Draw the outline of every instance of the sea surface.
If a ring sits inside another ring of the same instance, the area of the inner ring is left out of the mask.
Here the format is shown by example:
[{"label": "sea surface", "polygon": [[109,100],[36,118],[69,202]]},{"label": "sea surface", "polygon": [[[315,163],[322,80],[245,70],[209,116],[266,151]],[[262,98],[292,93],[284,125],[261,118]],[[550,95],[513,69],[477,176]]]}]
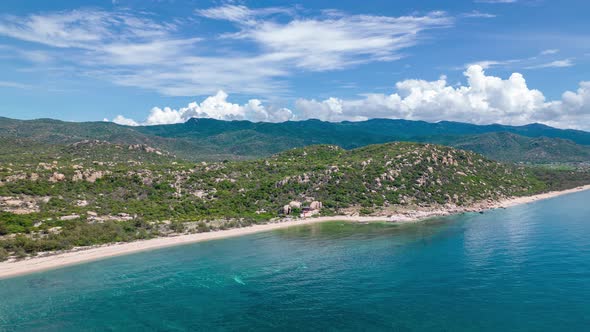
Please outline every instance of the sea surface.
[{"label": "sea surface", "polygon": [[381,223],[361,224],[335,222],[305,226],[229,239],[194,244],[131,255],[0,281],[0,330],[5,331],[265,331],[317,330],[323,331],[590,331],[590,190],[521,206],[487,212],[435,219],[412,225],[394,225]]}]

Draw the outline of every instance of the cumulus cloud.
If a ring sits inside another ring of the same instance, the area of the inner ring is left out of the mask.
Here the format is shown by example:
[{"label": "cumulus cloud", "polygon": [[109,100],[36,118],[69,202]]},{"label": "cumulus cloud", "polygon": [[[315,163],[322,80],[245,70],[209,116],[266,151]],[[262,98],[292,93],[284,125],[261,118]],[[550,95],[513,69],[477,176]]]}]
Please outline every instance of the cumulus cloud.
[{"label": "cumulus cloud", "polygon": [[449,85],[444,76],[435,81],[415,80],[416,79],[401,81],[396,84],[397,92],[389,95],[383,94],[368,94],[362,99],[346,100],[331,98],[321,101],[301,99],[296,102],[296,111],[303,115],[327,121],[362,120],[373,118],[397,118],[435,122],[445,120],[484,124],[497,123],[517,125],[539,122],[562,127],[589,129],[590,109],[590,82],[582,82],[578,91],[564,93],[561,100],[548,102],[542,92],[528,87],[522,74],[514,73],[507,79],[486,75],[483,68],[477,65],[471,65],[464,73],[467,79],[467,85],[455,86]]},{"label": "cumulus cloud", "polygon": [[567,128],[572,128],[590,130],[590,82],[586,81],[580,83],[579,87],[576,92],[568,91],[563,93],[561,101],[556,101],[549,104],[549,109],[546,113],[546,118],[545,122],[550,125]]},{"label": "cumulus cloud", "polygon": [[[118,115],[111,121],[117,124],[129,126],[138,126],[141,125],[132,119],[128,118],[127,118],[121,115]],[[109,120],[105,118],[104,121],[109,121]]]},{"label": "cumulus cloud", "polygon": [[141,122],[137,122],[120,115],[113,119],[115,123],[134,126],[139,125],[149,125],[172,124],[185,122],[191,118],[211,118],[221,120],[243,120],[271,122],[281,122],[289,120],[293,118],[292,112],[286,108],[265,107],[259,99],[252,99],[243,105],[227,102],[228,94],[220,90],[215,95],[207,97],[201,103],[193,102],[189,103],[186,107],[175,109],[168,107],[161,108],[157,107],[152,108],[145,121]]},{"label": "cumulus cloud", "polygon": [[[324,100],[306,99],[297,99],[294,110],[265,106],[259,99],[252,99],[244,104],[235,104],[228,101],[228,96],[223,90],[199,103],[193,102],[180,109],[162,108],[155,107],[141,124],[148,125],[178,123],[184,122],[191,118],[212,118],[222,120],[243,120],[273,122],[281,122],[289,120],[319,119],[325,121],[360,121],[372,118],[384,118],[418,120],[434,122],[446,120],[482,124],[496,123],[518,125],[539,122],[559,127],[590,129],[590,82],[581,82],[576,92],[566,91],[560,100],[548,101],[541,91],[529,88],[522,74],[514,73],[505,79],[487,74],[480,65],[472,65],[465,70],[466,85],[449,85],[445,75],[434,81],[411,79],[398,82],[395,86],[396,90],[393,94],[368,94],[356,99],[343,99],[331,97]],[[139,122],[119,116],[112,121],[123,124],[136,126]]]}]

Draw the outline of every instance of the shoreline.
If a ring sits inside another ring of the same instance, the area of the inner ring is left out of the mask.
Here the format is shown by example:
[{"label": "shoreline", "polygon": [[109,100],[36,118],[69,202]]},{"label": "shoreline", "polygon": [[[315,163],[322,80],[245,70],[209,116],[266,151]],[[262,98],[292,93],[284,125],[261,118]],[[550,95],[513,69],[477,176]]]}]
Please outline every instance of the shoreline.
[{"label": "shoreline", "polygon": [[0,279],[4,279],[49,270],[125,255],[200,242],[229,238],[297,226],[333,221],[368,222],[382,221],[400,223],[410,223],[434,217],[453,215],[468,212],[478,212],[493,209],[510,207],[573,193],[590,190],[590,184],[566,190],[549,192],[531,196],[515,197],[492,202],[477,204],[471,207],[446,208],[428,211],[410,211],[387,216],[357,216],[351,215],[320,217],[304,219],[296,219],[278,222],[204,233],[188,234],[169,237],[164,237],[125,243],[117,243],[88,248],[80,248],[65,252],[30,258],[12,262],[0,262]]}]

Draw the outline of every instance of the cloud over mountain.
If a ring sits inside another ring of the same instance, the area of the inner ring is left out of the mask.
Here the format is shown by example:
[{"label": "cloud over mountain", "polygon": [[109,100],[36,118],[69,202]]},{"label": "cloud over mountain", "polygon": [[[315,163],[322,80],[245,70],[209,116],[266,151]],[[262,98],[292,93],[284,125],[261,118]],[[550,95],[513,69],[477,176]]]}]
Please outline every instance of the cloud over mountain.
[{"label": "cloud over mountain", "polygon": [[[213,96],[207,97],[202,103],[192,102],[187,107],[176,110],[168,108],[153,108],[143,124],[147,125],[184,122],[192,117],[206,117],[224,120],[242,120],[278,122],[289,120],[318,119],[326,121],[359,121],[371,118],[398,118],[415,120],[436,121],[447,120],[483,124],[495,123],[519,125],[535,122],[542,122],[553,126],[587,129],[590,122],[590,82],[582,82],[576,92],[566,91],[561,100],[547,101],[542,91],[529,88],[523,75],[515,72],[506,79],[486,74],[480,65],[471,65],[464,73],[467,84],[459,86],[450,86],[444,76],[435,81],[412,79],[401,81],[396,84],[396,92],[389,94],[367,94],[357,99],[342,99],[331,97],[324,100],[306,99],[297,99],[293,112],[287,108],[267,107],[260,100],[252,99],[243,105],[227,102],[228,95],[222,91]],[[113,121],[123,124],[133,123],[121,117]]]},{"label": "cloud over mountain", "polygon": [[590,82],[582,82],[577,92],[566,91],[560,100],[548,102],[542,92],[528,87],[522,74],[514,73],[507,79],[486,75],[482,67],[477,65],[471,65],[464,73],[468,84],[459,86],[450,86],[444,77],[436,81],[412,80],[401,81],[396,84],[396,92],[392,94],[369,94],[360,99],[346,100],[331,98],[321,101],[301,99],[297,101],[296,110],[307,117],[315,117],[326,121],[361,120],[372,118],[396,118],[431,121],[449,120],[482,124],[496,123],[518,125],[536,122],[540,122],[561,127],[590,129]]},{"label": "cloud over mountain", "polygon": [[276,108],[270,109],[264,106],[260,100],[256,99],[252,99],[243,105],[231,103],[226,100],[228,96],[225,92],[220,90],[214,95],[208,97],[199,103],[195,102],[191,102],[185,107],[178,109],[173,109],[169,107],[160,108],[156,107],[152,108],[145,121],[140,123],[134,120],[126,118],[120,115],[113,119],[113,122],[124,125],[136,126],[141,124],[146,125],[171,124],[184,122],[191,118],[211,118],[221,120],[244,120],[274,122],[282,122],[293,118],[292,112],[288,109],[284,108]]}]

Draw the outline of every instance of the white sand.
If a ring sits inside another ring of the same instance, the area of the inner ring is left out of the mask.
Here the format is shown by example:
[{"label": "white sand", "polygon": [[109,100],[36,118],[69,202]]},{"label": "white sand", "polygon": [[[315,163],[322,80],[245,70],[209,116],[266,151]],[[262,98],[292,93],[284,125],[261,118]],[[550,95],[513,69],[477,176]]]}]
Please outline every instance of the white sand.
[{"label": "white sand", "polygon": [[[212,232],[159,238],[128,243],[118,243],[67,252],[36,257],[14,262],[0,262],[0,278],[6,278],[98,260],[111,257],[174,246],[198,242],[240,236],[260,232],[268,231],[295,226],[331,221],[348,221],[363,222],[380,221],[411,222],[435,216],[448,215],[466,211],[462,210],[453,209],[449,210],[419,211],[408,213],[383,217],[338,216],[310,218],[303,220],[290,220],[280,222]],[[518,205],[590,189],[590,185],[562,191],[545,193],[533,196],[512,198],[481,206],[478,210],[483,210]]]}]

